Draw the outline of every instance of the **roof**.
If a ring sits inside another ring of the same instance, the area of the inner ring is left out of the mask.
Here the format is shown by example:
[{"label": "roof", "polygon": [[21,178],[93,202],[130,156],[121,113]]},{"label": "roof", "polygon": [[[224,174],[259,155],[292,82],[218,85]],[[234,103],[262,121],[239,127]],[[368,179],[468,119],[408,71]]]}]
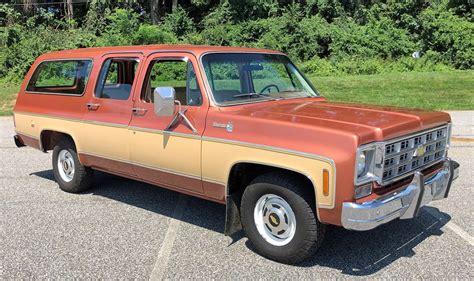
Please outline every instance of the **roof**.
[{"label": "roof", "polygon": [[249,52],[282,53],[274,50],[255,48],[232,47],[214,46],[192,45],[171,45],[161,44],[159,45],[148,45],[126,46],[103,47],[85,48],[50,52],[40,56],[43,58],[72,57],[70,56],[83,57],[90,57],[101,56],[107,53],[112,53],[125,52],[130,53],[134,52],[146,55],[152,52],[163,51],[190,52],[198,57],[204,53],[209,52]]}]

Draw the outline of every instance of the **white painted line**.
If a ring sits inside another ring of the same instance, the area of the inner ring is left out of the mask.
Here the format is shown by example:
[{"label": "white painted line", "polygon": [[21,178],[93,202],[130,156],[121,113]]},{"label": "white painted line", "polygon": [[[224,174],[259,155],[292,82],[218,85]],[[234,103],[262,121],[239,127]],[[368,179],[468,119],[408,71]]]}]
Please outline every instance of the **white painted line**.
[{"label": "white painted line", "polygon": [[450,221],[447,220],[443,214],[442,214],[436,209],[432,207],[427,207],[429,208],[424,208],[429,214],[440,221],[445,224],[444,226],[454,232],[459,236],[466,241],[472,246],[474,246],[474,238],[460,227],[454,223]]},{"label": "white painted line", "polygon": [[162,280],[170,257],[171,253],[179,228],[182,217],[184,212],[188,197],[184,195],[180,194],[178,200],[177,204],[173,212],[171,220],[167,231],[161,247],[158,254],[154,267],[150,275],[149,280],[157,281]]}]

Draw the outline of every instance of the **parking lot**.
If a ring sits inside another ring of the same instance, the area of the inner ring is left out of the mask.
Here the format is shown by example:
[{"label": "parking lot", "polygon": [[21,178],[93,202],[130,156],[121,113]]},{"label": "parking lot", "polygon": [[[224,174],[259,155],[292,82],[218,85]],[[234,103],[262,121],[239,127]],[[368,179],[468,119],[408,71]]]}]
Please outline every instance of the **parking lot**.
[{"label": "parking lot", "polygon": [[292,278],[342,278],[358,276],[384,278],[449,278],[474,279],[474,218],[473,193],[474,141],[453,141],[449,156],[461,163],[460,177],[453,185],[449,199],[435,202],[424,208],[419,218],[393,222],[371,231],[355,232],[336,227],[329,228],[323,245],[314,257],[298,266],[283,265],[263,258],[253,252],[252,247],[241,233],[231,237],[223,236],[225,206],[142,183],[102,173],[96,173],[94,188],[84,194],[77,195],[61,192],[54,181],[51,166],[51,155],[29,148],[16,148],[12,140],[14,132],[11,118],[0,118],[0,279],[23,278],[103,278],[111,279],[212,278]]}]

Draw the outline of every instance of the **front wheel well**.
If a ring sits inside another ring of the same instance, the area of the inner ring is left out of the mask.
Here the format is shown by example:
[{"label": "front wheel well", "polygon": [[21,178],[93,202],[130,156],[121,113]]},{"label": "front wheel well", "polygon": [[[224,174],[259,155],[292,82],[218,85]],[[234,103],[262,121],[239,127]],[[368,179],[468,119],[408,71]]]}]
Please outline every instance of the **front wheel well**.
[{"label": "front wheel well", "polygon": [[65,133],[52,130],[45,130],[41,132],[40,138],[41,146],[41,150],[45,152],[51,150],[53,150],[56,145],[63,139],[67,139],[71,140],[73,144],[75,144],[74,140],[70,135]]},{"label": "front wheel well", "polygon": [[313,196],[314,202],[313,202],[316,207],[315,189],[312,182],[309,177],[299,172],[280,167],[273,166],[269,165],[252,163],[236,163],[232,168],[229,175],[227,186],[227,195],[231,195],[238,202],[236,202],[240,207],[240,199],[246,187],[257,177],[264,174],[271,173],[282,173],[287,175],[300,183],[308,188],[311,192]]},{"label": "front wheel well", "polygon": [[262,175],[271,173],[284,174],[285,177],[291,178],[307,188],[308,196],[312,196],[312,205],[317,207],[314,186],[309,177],[299,172],[284,168],[269,165],[244,162],[246,163],[236,163],[231,169],[227,183],[226,206],[226,220],[224,233],[229,236],[243,228],[242,227],[240,216],[240,208],[242,195],[247,186],[256,178]]}]

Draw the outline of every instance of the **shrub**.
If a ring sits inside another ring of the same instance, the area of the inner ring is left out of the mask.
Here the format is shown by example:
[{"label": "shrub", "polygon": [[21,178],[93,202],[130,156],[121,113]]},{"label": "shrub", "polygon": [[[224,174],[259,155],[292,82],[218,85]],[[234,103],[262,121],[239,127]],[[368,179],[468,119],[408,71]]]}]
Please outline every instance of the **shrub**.
[{"label": "shrub", "polygon": [[465,69],[472,69],[474,62],[474,23],[457,16],[450,11],[437,8],[439,9],[427,9],[420,16],[422,28],[421,37],[421,43],[424,50],[431,50],[439,53],[446,64],[452,63],[456,68]]},{"label": "shrub", "polygon": [[171,33],[178,38],[182,40],[186,40],[185,36],[192,34],[196,31],[193,20],[189,16],[187,12],[179,5],[176,10],[169,14],[164,17],[162,27]]},{"label": "shrub", "polygon": [[132,44],[138,45],[155,44],[161,44],[168,43],[166,44],[176,43],[177,41],[176,37],[171,33],[167,31],[160,26],[154,25],[142,24],[139,28],[133,35]]}]

